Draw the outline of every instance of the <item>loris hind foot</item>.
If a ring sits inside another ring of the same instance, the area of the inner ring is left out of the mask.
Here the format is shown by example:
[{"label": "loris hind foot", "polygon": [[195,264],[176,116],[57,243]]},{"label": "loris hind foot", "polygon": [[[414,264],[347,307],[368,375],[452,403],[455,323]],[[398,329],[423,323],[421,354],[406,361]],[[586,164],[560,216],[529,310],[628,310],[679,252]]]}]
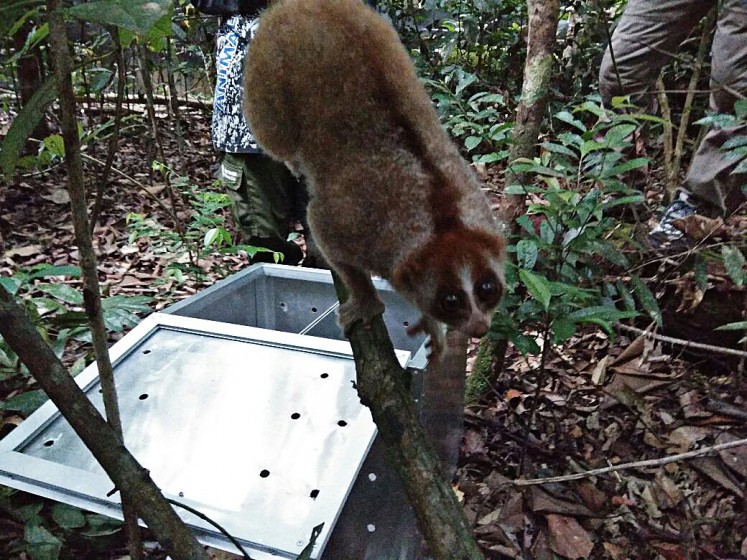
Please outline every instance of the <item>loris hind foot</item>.
[{"label": "loris hind foot", "polygon": [[373,318],[382,314],[386,308],[383,303],[374,293],[374,297],[357,297],[353,295],[345,303],[340,306],[338,313],[338,320],[346,336],[348,336],[350,330],[355,323],[360,321],[365,324],[370,323]]},{"label": "loris hind foot", "polygon": [[379,298],[370,276],[362,270],[346,264],[334,263],[333,267],[340,276],[349,291],[349,299],[339,307],[338,320],[346,336],[348,336],[350,330],[356,322],[361,321],[365,324],[370,323],[374,317],[383,314],[385,307]]}]

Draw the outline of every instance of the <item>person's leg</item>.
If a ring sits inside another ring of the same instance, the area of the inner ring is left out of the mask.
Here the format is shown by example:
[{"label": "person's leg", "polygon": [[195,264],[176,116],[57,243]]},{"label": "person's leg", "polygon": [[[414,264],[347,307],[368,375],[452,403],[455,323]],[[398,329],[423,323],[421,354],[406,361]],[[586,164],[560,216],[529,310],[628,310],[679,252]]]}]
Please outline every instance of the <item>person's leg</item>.
[{"label": "person's leg", "polygon": [[[303,253],[295,243],[287,241],[292,208],[292,195],[291,190],[295,185],[295,180],[285,166],[262,154],[235,154],[225,153],[221,163],[221,179],[232,202],[232,211],[245,243],[283,253],[283,264],[296,265],[303,257]],[[259,252],[253,257],[254,261],[273,262],[273,254]]]},{"label": "person's leg", "polygon": [[[747,183],[747,174],[731,174],[740,161],[728,157],[721,148],[724,142],[738,135],[747,135],[747,125],[732,127],[711,127],[694,155],[686,180],[686,187],[693,196],[701,212],[713,214],[724,214],[744,200],[741,190]],[[747,3],[742,0],[723,0],[712,47],[710,110],[716,113],[732,113],[738,96],[747,94]]]},{"label": "person's leg", "polygon": [[652,88],[662,68],[700,20],[716,2],[712,0],[629,0],[612,36],[611,43],[606,49],[600,68],[599,83],[600,91],[604,104],[610,106],[613,97],[630,95],[632,102],[646,112],[652,112],[656,106],[656,98]]}]

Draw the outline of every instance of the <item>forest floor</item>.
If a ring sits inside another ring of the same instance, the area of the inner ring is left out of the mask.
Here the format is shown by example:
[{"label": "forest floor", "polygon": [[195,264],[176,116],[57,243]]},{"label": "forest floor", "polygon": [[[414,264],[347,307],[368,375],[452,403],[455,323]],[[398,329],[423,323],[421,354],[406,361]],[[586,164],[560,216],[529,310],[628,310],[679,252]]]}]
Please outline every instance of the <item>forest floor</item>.
[{"label": "forest floor", "polygon": [[[523,358],[514,348],[488,394],[466,407],[465,434],[454,486],[487,558],[561,559],[747,559],[747,447],[738,447],[697,458],[665,463],[665,457],[747,437],[747,389],[743,359],[708,350],[697,353],[681,344],[666,343],[622,329],[614,339],[598,331],[587,329],[562,346],[549,349],[544,360]],[[204,277],[168,278],[165,272],[174,256],[156,249],[148,240],[129,242],[127,220],[129,212],[154,217],[169,229],[173,224],[160,207],[171,203],[162,177],[149,172],[146,156],[154,146],[142,127],[124,135],[114,166],[127,176],[113,176],[95,234],[101,283],[107,295],[144,295],[153,297],[153,310],[199,291],[223,275],[247,266],[245,256],[212,254],[203,259]],[[20,174],[13,183],[0,185],[0,276],[7,277],[38,264],[77,264],[62,165],[41,174]],[[28,511],[47,516],[48,528],[66,542],[68,558],[126,558],[118,535],[95,546],[70,530],[58,527],[34,497],[4,490],[0,495],[0,557],[31,558],[23,545]],[[181,149],[173,132],[161,132],[170,166],[198,186],[211,185],[215,158],[210,147],[208,120],[197,111],[188,120]],[[672,335],[690,333],[703,293],[694,304],[692,282],[674,264],[654,289],[675,322],[686,326]],[[513,481],[560,475],[639,462],[650,462],[576,480],[517,487]],[[36,388],[29,382],[8,378],[0,380],[0,402]],[[711,294],[717,299],[733,297],[744,305],[744,294],[713,273]],[[28,410],[0,409],[0,434],[5,435],[23,419]],[[65,364],[72,365],[86,348],[72,341],[66,348]],[[88,158],[85,163],[89,177],[97,176],[102,167]],[[734,343],[721,337],[703,337],[702,342],[720,346]],[[107,157],[102,143],[97,154],[88,149],[85,154],[101,161]],[[178,218],[188,222],[188,208],[179,207]],[[651,259],[657,267],[667,266],[666,259]]]}]

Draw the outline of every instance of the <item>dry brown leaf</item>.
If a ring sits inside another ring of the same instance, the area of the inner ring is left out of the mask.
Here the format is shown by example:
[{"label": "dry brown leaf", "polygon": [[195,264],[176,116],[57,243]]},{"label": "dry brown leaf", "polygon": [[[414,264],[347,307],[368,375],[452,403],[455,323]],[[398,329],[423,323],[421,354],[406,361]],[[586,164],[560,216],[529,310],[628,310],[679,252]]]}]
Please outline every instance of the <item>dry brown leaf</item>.
[{"label": "dry brown leaf", "polygon": [[46,195],[42,195],[41,198],[52,202],[56,204],[62,205],[66,205],[70,203],[70,197],[67,189],[59,188],[52,191],[51,194]]},{"label": "dry brown leaf", "polygon": [[28,257],[37,255],[42,253],[43,249],[41,245],[28,245],[24,246],[8,249],[4,254],[4,256],[9,258],[18,257]]},{"label": "dry brown leaf", "polygon": [[673,446],[671,450],[677,453],[681,453],[686,452],[693,448],[697,442],[712,434],[712,429],[708,428],[692,426],[682,426],[671,431],[666,438],[669,443]]},{"label": "dry brown leaf", "polygon": [[652,545],[660,555],[662,557],[666,560],[686,560],[690,557],[684,552],[679,544],[673,543],[660,542],[658,543],[653,543]]},{"label": "dry brown leaf", "polygon": [[690,238],[695,241],[700,241],[722,228],[724,223],[721,217],[714,219],[698,214],[691,214],[691,215],[678,219],[672,221],[672,225],[684,233]]},{"label": "dry brown leaf", "polygon": [[[720,451],[719,455],[726,466],[743,479],[747,479],[747,447],[743,446]],[[733,435],[728,433],[721,433],[715,441],[719,444],[735,441],[740,439]]]},{"label": "dry brown leaf", "polygon": [[743,495],[743,491],[739,484],[722,464],[719,460],[713,457],[704,457],[691,460],[688,464],[715,482],[725,489],[740,497]]},{"label": "dry brown leaf", "polygon": [[571,560],[587,558],[593,549],[593,544],[588,533],[574,518],[560,515],[548,514],[546,518],[548,525],[549,540],[550,548],[557,554],[563,557]]},{"label": "dry brown leaf", "polygon": [[530,503],[531,510],[536,513],[547,513],[591,517],[595,514],[582,504],[573,502],[555,497],[537,487],[531,487],[530,494],[531,498]]},{"label": "dry brown leaf", "polygon": [[660,469],[656,474],[653,487],[660,506],[666,509],[672,509],[684,499],[683,493],[673,480],[666,475],[664,471]]}]

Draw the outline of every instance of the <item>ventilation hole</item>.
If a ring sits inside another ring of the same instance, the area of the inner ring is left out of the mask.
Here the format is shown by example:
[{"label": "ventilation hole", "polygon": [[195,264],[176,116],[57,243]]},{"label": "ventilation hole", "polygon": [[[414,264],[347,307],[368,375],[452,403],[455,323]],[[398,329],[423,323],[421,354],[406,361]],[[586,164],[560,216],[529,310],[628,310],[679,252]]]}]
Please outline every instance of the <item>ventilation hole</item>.
[{"label": "ventilation hole", "polygon": [[341,420],[337,422],[338,426],[343,427],[347,426],[347,422],[345,420]]},{"label": "ventilation hole", "polygon": [[327,373],[322,373],[321,376],[321,378],[325,379],[329,377],[329,374]]},{"label": "ventilation hole", "polygon": [[299,419],[301,415],[300,414],[296,412],[291,415],[291,418],[295,420]]},{"label": "ventilation hole", "polygon": [[369,481],[374,482],[377,480],[377,475],[374,473],[372,472],[368,474],[368,477]]},{"label": "ventilation hole", "polygon": [[368,524],[366,528],[369,533],[372,533],[376,531],[376,526],[373,524]]},{"label": "ventilation hole", "polygon": [[312,499],[316,499],[318,496],[320,491],[317,489],[315,489],[310,492],[310,496]]},{"label": "ventilation hole", "polygon": [[50,439],[50,440],[45,441],[43,445],[46,447],[52,447],[50,446],[54,445],[55,441]]},{"label": "ventilation hole", "polygon": [[281,302],[280,301],[279,306],[282,311],[286,311],[287,309],[287,304],[285,302]]},{"label": "ventilation hole", "polygon": [[147,354],[151,353],[151,350],[147,349],[143,351],[143,354]]},{"label": "ventilation hole", "polygon": [[179,497],[182,498],[184,497],[184,492],[180,491],[178,494]]},{"label": "ventilation hole", "polygon": [[260,472],[260,476],[261,478],[265,478],[269,477],[271,471],[264,469]]},{"label": "ventilation hole", "polygon": [[138,398],[140,399],[138,400],[146,400],[149,396],[150,395],[143,393],[145,394],[141,394]]},{"label": "ventilation hole", "polygon": [[405,327],[409,327],[410,325],[411,324],[407,321],[404,321],[403,324]]},{"label": "ventilation hole", "polygon": [[317,311],[318,311],[316,307],[312,307],[311,309],[312,313],[317,313]]}]

